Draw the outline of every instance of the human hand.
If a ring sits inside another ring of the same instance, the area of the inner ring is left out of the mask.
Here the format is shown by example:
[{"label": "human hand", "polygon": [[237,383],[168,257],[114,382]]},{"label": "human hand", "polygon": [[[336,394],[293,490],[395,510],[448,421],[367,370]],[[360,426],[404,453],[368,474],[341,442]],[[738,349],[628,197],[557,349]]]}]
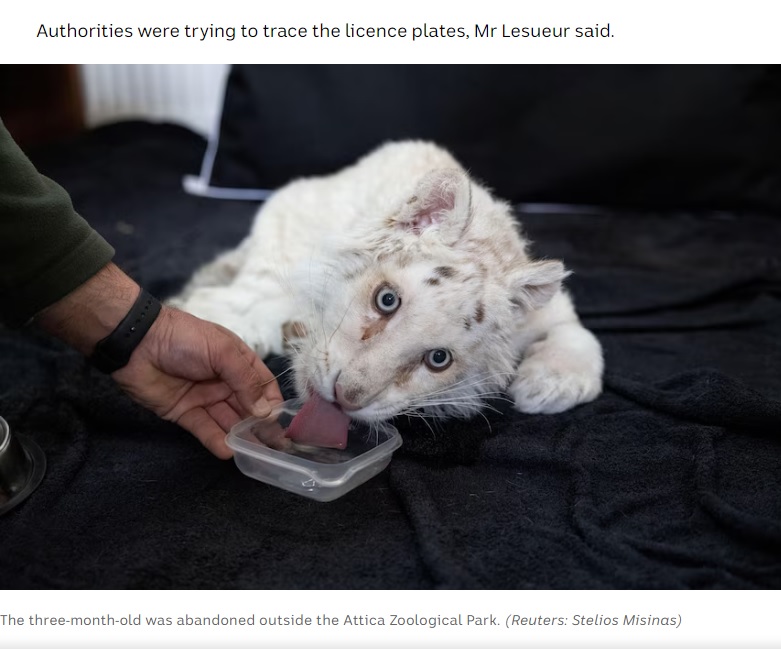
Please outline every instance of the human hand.
[{"label": "human hand", "polygon": [[226,459],[232,457],[232,451],[225,443],[226,433],[237,423],[248,416],[267,417],[274,406],[283,400],[278,384],[274,376],[253,351],[237,336],[225,328],[168,307],[163,308],[157,319],[133,353],[128,364],[112,374],[112,378],[136,401],[164,419],[178,424],[193,434],[210,451],[219,458]]},{"label": "human hand", "polygon": [[[233,455],[225,443],[225,436],[232,426],[250,415],[265,417],[282,399],[275,377],[251,349],[236,335],[222,327],[168,307],[163,307],[155,322],[133,352],[127,365],[113,373],[112,377],[133,399],[163,418],[178,424],[192,433],[216,456],[225,459]],[[42,328],[88,356],[93,353],[97,342],[112,332],[127,313],[141,292],[139,286],[111,262],[88,280],[38,315],[37,320]]]}]

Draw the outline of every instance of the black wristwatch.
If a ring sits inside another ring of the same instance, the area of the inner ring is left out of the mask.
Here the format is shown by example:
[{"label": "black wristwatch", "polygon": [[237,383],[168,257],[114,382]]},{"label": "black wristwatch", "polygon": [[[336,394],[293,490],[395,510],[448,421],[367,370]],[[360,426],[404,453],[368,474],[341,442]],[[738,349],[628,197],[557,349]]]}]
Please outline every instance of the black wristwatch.
[{"label": "black wristwatch", "polygon": [[145,290],[141,289],[140,294],[128,313],[112,332],[96,344],[93,354],[89,358],[90,363],[102,372],[109,374],[119,370],[127,364],[133,352],[151,327],[161,310],[161,303]]}]

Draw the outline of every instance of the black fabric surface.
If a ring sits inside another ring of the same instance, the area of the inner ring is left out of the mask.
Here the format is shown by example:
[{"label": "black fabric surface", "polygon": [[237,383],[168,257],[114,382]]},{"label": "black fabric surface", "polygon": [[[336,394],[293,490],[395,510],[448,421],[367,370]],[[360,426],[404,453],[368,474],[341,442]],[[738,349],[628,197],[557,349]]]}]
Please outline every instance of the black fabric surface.
[{"label": "black fabric surface", "polygon": [[330,172],[349,164],[387,139],[430,138],[448,148],[475,175],[508,200],[666,208],[781,209],[781,127],[781,66],[473,65],[301,65],[234,65],[227,85],[218,149],[210,177],[213,186],[272,189],[297,176]]},{"label": "black fabric surface", "polygon": [[[29,501],[0,520],[0,587],[15,588],[774,588],[781,586],[781,217],[746,214],[617,212],[588,210],[543,214],[528,212],[519,214],[538,254],[563,258],[575,272],[568,282],[584,319],[605,345],[606,393],[594,402],[556,416],[523,416],[498,399],[482,418],[425,425],[414,421],[398,421],[405,442],[385,472],[333,503],[316,503],[243,477],[233,464],[213,458],[188,434],[137,407],[77,354],[34,331],[0,332],[0,411],[13,429],[37,440],[48,456],[48,473]],[[182,194],[180,176],[197,170],[205,143],[184,129],[135,123],[101,129],[74,143],[34,157],[40,167],[71,191],[76,207],[117,249],[117,262],[160,298],[175,292],[197,266],[243,238],[256,208],[255,204],[207,200]]]}]

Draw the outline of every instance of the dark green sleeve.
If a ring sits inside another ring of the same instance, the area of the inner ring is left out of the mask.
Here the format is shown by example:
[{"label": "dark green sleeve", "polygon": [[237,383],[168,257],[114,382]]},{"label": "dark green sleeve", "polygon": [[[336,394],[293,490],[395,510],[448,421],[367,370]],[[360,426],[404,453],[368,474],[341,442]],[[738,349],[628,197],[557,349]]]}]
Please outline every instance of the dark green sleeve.
[{"label": "dark green sleeve", "polygon": [[41,310],[59,300],[91,277],[111,260],[114,254],[113,248],[75,212],[68,193],[57,184],[39,173],[13,140],[0,120],[0,320],[13,327],[23,325]]}]

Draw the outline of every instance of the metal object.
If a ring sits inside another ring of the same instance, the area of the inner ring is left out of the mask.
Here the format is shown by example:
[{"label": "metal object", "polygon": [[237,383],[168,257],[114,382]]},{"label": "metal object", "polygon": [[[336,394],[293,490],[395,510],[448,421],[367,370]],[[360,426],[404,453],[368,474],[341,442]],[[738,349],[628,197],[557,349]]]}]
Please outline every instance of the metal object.
[{"label": "metal object", "polygon": [[43,478],[46,467],[45,455],[39,446],[31,439],[22,435],[12,435],[8,423],[0,416],[0,515],[7,513],[28,497],[38,486]]}]

